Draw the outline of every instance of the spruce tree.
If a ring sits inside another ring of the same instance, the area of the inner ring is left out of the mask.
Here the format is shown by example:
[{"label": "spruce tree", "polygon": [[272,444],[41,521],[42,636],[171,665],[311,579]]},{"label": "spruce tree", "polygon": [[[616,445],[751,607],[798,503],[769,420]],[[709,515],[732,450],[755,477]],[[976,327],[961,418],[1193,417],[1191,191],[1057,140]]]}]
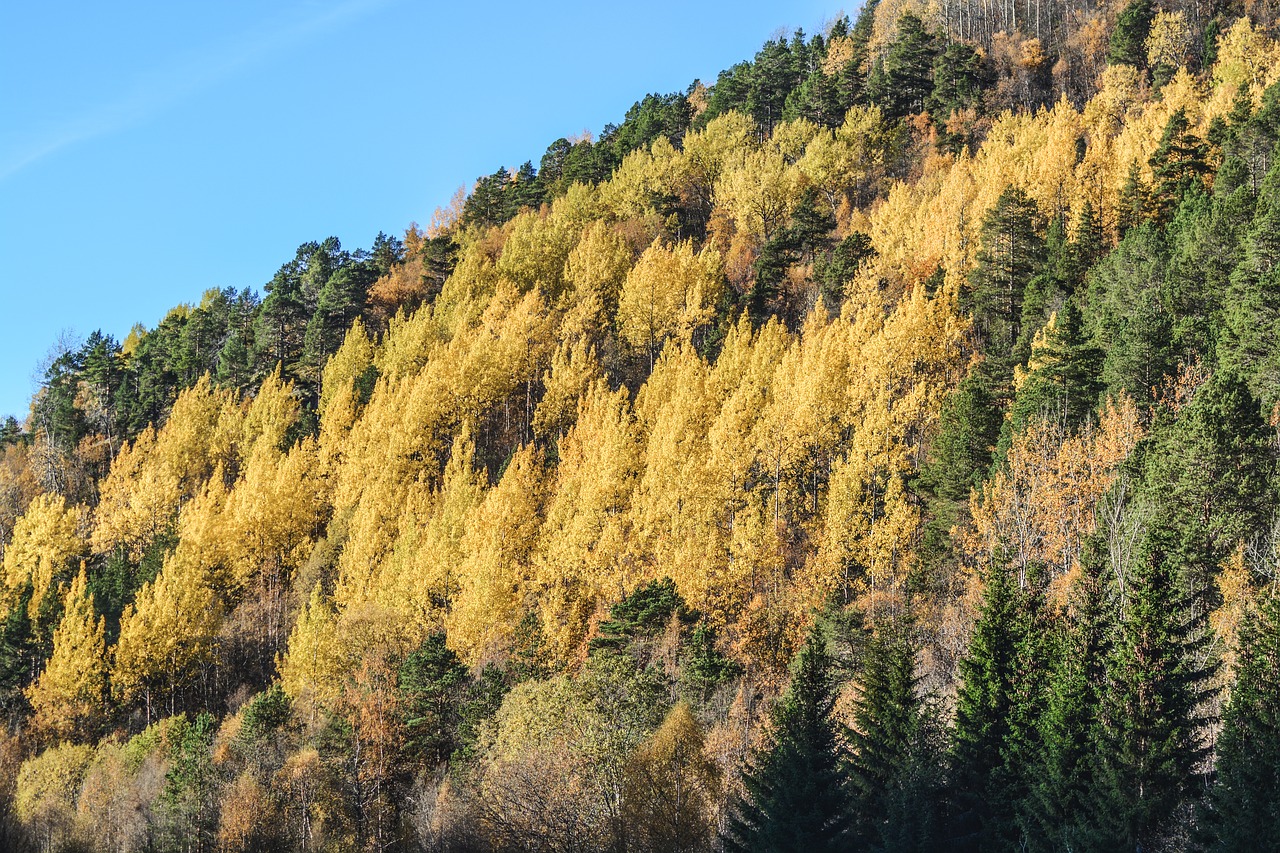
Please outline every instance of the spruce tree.
[{"label": "spruce tree", "polygon": [[1219,357],[1223,365],[1238,372],[1267,407],[1280,400],[1280,159],[1267,173],[1257,200],[1255,215],[1243,244],[1243,258],[1231,275],[1229,289],[1225,297],[1224,327],[1219,345]]},{"label": "spruce tree", "polygon": [[1154,9],[1151,0],[1133,0],[1120,12],[1111,35],[1107,59],[1108,64],[1127,64],[1144,70],[1147,63],[1146,43],[1154,16]]},{"label": "spruce tree", "polygon": [[[1088,422],[1096,408],[1102,385],[1100,378],[1103,355],[1087,336],[1080,311],[1073,300],[1068,300],[1041,332],[1032,348],[1028,371],[1022,381],[1005,424],[1006,435],[1011,436],[1022,430],[1029,421],[1038,418],[1056,422],[1069,434]],[[1001,451],[1007,449],[1008,440],[1002,435]]]},{"label": "spruce tree", "polygon": [[1245,851],[1280,850],[1280,594],[1271,591],[1241,631],[1240,663],[1236,681],[1224,718],[1222,732],[1218,740],[1216,780],[1202,816],[1206,835],[1206,849],[1215,853],[1241,853]]},{"label": "spruce tree", "polygon": [[905,624],[891,624],[877,630],[866,646],[861,671],[861,691],[854,716],[854,725],[848,735],[850,746],[848,769],[854,813],[854,850],[894,850],[927,849],[936,830],[935,813],[941,779],[936,729],[931,709],[919,694],[915,667],[916,649]]},{"label": "spruce tree", "polygon": [[1008,569],[997,562],[987,573],[981,608],[965,658],[960,663],[961,682],[958,691],[951,761],[952,800],[955,812],[951,832],[959,849],[989,849],[1013,842],[1014,816],[1026,789],[1021,766],[1036,749],[1034,725],[1043,701],[1044,673],[1043,625],[1036,625],[1039,612],[1036,594],[1018,590]]},{"label": "spruce tree", "polygon": [[739,853],[790,853],[794,851],[835,851],[845,849],[851,819],[849,790],[841,772],[841,746],[833,716],[836,688],[832,661],[824,631],[815,625],[794,661],[791,685],[775,709],[770,745],[755,755],[743,773],[744,793],[734,799],[724,840],[725,849]]},{"label": "spruce tree", "polygon": [[1149,198],[1151,213],[1157,222],[1164,223],[1171,217],[1185,194],[1195,187],[1203,187],[1203,179],[1210,169],[1207,162],[1208,148],[1205,142],[1191,132],[1185,109],[1179,108],[1170,117],[1165,127],[1158,147],[1149,160],[1153,175],[1153,182]]},{"label": "spruce tree", "polygon": [[1093,849],[1158,850],[1162,844],[1176,843],[1182,811],[1196,787],[1195,773],[1208,751],[1203,734],[1212,664],[1205,663],[1208,639],[1205,610],[1197,605],[1181,581],[1170,530],[1157,523],[1135,555],[1126,571],[1124,606],[1118,637],[1107,664],[1109,686],[1102,703],[1100,748],[1091,829]]},{"label": "spruce tree", "polygon": [[898,119],[924,111],[933,89],[933,65],[938,52],[937,38],[926,30],[921,18],[907,12],[898,19],[896,37],[889,47],[883,63],[883,77],[878,81],[877,90],[873,94],[873,101],[881,106],[889,118]]},{"label": "spruce tree", "polygon": [[1106,686],[1105,666],[1115,614],[1110,586],[1105,577],[1101,543],[1093,540],[1085,551],[1079,575],[1072,587],[1067,614],[1053,637],[1053,664],[1049,678],[1044,710],[1038,722],[1040,749],[1029,772],[1032,780],[1028,797],[1022,802],[1017,818],[1027,849],[1039,851],[1087,850],[1099,734],[1100,705]]},{"label": "spruce tree", "polygon": [[1117,227],[1118,235],[1122,239],[1133,229],[1148,219],[1150,215],[1148,189],[1142,177],[1139,162],[1135,159],[1131,164],[1124,183],[1121,189],[1117,205]]}]

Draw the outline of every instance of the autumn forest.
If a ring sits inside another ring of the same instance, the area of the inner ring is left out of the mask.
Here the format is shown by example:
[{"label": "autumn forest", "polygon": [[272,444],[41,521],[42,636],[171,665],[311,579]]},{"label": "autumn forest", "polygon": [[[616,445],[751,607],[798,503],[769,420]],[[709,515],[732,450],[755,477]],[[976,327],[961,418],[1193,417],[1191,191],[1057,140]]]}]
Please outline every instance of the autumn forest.
[{"label": "autumn forest", "polygon": [[767,41],[753,57],[681,92],[647,95],[597,135],[555,139],[537,161],[477,178],[432,218],[353,250],[332,237],[298,246],[269,282],[213,291],[122,337],[98,331],[53,351],[26,419],[0,426],[0,849],[16,851],[995,851],[1280,850],[1280,8],[1269,0],[871,0],[855,15]]}]

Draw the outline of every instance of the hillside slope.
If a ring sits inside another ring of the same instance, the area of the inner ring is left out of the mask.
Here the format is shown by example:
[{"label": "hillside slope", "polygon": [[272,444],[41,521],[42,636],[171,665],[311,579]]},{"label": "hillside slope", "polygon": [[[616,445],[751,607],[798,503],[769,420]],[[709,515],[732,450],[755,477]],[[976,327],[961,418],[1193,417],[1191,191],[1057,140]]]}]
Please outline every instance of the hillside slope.
[{"label": "hillside slope", "polygon": [[1279,831],[1277,437],[1280,408],[1280,50],[1266,9],[1155,8],[1140,1],[1121,8],[1034,7],[1032,22],[883,2],[815,37],[775,41],[709,86],[643,100],[597,140],[555,141],[539,164],[483,177],[431,225],[350,253],[332,239],[303,245],[258,294],[216,290],[120,343],[98,333],[51,364],[26,424],[5,427],[0,475],[0,703],[0,844],[12,849],[767,849],[779,837],[860,849],[1266,849]]}]

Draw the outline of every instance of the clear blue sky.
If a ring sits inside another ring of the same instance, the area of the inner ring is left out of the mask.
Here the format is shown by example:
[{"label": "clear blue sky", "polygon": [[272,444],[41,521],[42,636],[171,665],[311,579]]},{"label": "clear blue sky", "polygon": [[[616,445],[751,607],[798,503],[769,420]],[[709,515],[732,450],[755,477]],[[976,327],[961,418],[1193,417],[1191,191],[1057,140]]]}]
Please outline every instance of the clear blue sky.
[{"label": "clear blue sky", "polygon": [[136,321],[152,327],[175,303],[196,302],[208,287],[261,287],[302,242],[336,234],[347,248],[368,247],[379,230],[399,235],[412,220],[425,223],[459,186],[495,169],[537,159],[553,139],[621,120],[627,108],[646,93],[682,90],[696,77],[711,83],[719,70],[747,57],[780,28],[815,31],[842,7],[817,0],[787,2],[493,3],[374,0],[185,3],[127,2],[7,3],[0,33],[0,412],[25,418],[36,366],[64,329],[85,335],[97,328],[122,339]]}]

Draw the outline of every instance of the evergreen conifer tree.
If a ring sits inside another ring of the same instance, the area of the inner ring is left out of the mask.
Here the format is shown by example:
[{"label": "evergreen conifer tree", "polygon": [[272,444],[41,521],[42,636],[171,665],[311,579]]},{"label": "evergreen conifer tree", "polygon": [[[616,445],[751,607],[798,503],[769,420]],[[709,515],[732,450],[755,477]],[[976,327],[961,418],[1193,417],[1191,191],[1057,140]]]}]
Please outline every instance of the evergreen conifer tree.
[{"label": "evergreen conifer tree", "polygon": [[832,716],[835,700],[835,683],[832,660],[824,631],[816,626],[810,632],[793,665],[792,683],[775,709],[770,746],[756,755],[743,773],[744,794],[735,799],[724,840],[725,849],[739,853],[789,853],[802,850],[815,852],[844,850],[851,820],[849,791],[841,770],[841,745]]},{"label": "evergreen conifer tree", "polygon": [[1036,625],[1038,609],[1035,594],[1020,591],[1006,568],[997,561],[987,572],[982,604],[966,656],[961,662],[951,761],[952,800],[955,813],[951,831],[958,849],[988,849],[1010,842],[1016,809],[1024,793],[1019,764],[1035,751],[1033,728],[1043,700],[1043,673],[1037,671],[1044,663],[1043,628]]},{"label": "evergreen conifer tree", "polygon": [[1223,729],[1217,744],[1217,775],[1203,816],[1207,838],[1206,849],[1215,853],[1243,853],[1247,851],[1280,849],[1280,594],[1271,592],[1242,630],[1239,671],[1223,721]]},{"label": "evergreen conifer tree", "polygon": [[930,708],[919,694],[915,665],[916,650],[905,625],[893,624],[878,629],[865,648],[861,679],[861,691],[854,717],[854,728],[849,732],[850,752],[848,771],[854,808],[854,848],[861,850],[890,850],[927,849],[937,829],[935,820],[941,780],[936,731]]}]

